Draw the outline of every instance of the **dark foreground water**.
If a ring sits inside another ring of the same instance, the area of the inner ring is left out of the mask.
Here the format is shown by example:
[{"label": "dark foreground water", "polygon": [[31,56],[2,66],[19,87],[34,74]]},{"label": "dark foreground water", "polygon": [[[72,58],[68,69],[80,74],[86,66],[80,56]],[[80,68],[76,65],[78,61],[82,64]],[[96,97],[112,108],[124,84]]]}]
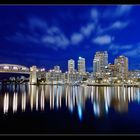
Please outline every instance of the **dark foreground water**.
[{"label": "dark foreground water", "polygon": [[43,85],[37,86],[25,84],[19,85],[14,85],[0,85],[0,134],[16,134],[20,133],[25,134],[108,134],[125,134],[140,134],[140,88],[134,87],[124,87],[116,86],[112,87],[84,86],[57,86]]}]

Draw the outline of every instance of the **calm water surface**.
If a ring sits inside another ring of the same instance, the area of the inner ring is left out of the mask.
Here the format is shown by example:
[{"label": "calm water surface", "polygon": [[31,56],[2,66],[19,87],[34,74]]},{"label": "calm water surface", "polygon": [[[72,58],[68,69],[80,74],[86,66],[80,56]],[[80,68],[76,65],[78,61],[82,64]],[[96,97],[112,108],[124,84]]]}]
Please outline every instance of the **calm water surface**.
[{"label": "calm water surface", "polygon": [[30,85],[26,84],[16,85],[11,84],[9,85],[0,85],[0,134],[11,133],[16,133],[43,134],[72,134],[76,133],[81,134],[90,134],[123,133],[127,133],[131,134],[140,133],[140,88],[135,87],[113,86],[115,87],[97,86],[74,86],[40,85],[41,86]]}]

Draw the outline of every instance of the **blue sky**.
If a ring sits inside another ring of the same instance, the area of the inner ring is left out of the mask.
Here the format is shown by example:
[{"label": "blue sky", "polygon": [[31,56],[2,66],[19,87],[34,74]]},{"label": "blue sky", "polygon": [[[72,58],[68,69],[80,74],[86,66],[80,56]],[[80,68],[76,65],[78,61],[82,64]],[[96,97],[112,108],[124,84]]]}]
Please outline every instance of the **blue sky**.
[{"label": "blue sky", "polygon": [[53,5],[37,6],[33,6],[29,5],[27,6],[0,6],[0,63],[6,63],[19,64],[27,66],[38,65],[36,66],[41,68],[45,67],[47,70],[53,68],[54,65],[59,65],[63,71],[67,71],[67,60],[73,58],[76,62],[76,69],[77,67],[77,61],[79,56],[85,57],[86,61],[86,66],[88,71],[92,71],[92,63],[94,55],[96,51],[103,51],[107,50],[109,55],[109,62],[113,63],[115,58],[120,55],[126,55],[129,59],[129,69],[140,69],[140,17],[139,19],[140,11],[140,7],[132,5],[84,5],[69,5],[57,6]]}]

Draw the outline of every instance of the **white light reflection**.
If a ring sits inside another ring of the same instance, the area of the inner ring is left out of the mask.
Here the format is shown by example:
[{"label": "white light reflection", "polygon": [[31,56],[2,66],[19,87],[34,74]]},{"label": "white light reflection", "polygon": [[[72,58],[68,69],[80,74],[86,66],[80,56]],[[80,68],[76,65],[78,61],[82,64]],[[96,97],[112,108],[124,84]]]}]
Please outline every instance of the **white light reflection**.
[{"label": "white light reflection", "polygon": [[66,86],[66,90],[65,99],[66,108],[67,106],[67,104],[68,100],[67,102],[68,94],[68,86]]},{"label": "white light reflection", "polygon": [[128,97],[129,103],[131,100],[130,91],[130,87],[128,87]]},{"label": "white light reflection", "polygon": [[118,85],[118,99],[120,99],[120,87]]},{"label": "white light reflection", "polygon": [[61,107],[62,102],[61,104],[62,101],[62,86],[60,89],[60,95],[59,97],[60,109]]},{"label": "white light reflection", "polygon": [[133,88],[132,87],[130,88],[131,92],[131,99],[133,102],[134,99]]},{"label": "white light reflection", "polygon": [[91,100],[93,103],[93,85],[91,88]]},{"label": "white light reflection", "polygon": [[3,107],[4,114],[8,112],[9,104],[9,94],[5,94],[4,96],[4,100],[3,105],[4,109]]},{"label": "white light reflection", "polygon": [[51,108],[52,100],[51,102],[52,97],[51,99],[52,92],[51,85],[50,88],[50,110]]},{"label": "white light reflection", "polygon": [[26,93],[23,93],[22,96],[22,111],[25,111],[26,107]]},{"label": "white light reflection", "polygon": [[123,98],[125,102],[126,99],[126,90],[124,86]]},{"label": "white light reflection", "polygon": [[14,114],[17,110],[17,104],[18,98],[17,97],[17,93],[14,93],[13,100],[13,112]]},{"label": "white light reflection", "polygon": [[41,110],[44,110],[45,103],[44,98],[44,91],[42,87],[41,96]]},{"label": "white light reflection", "polygon": [[36,109],[38,112],[38,89],[37,87],[36,96]]},{"label": "white light reflection", "polygon": [[59,106],[59,102],[58,104],[59,100],[58,102],[59,98],[59,88],[58,86],[56,93],[56,103],[57,109]]}]

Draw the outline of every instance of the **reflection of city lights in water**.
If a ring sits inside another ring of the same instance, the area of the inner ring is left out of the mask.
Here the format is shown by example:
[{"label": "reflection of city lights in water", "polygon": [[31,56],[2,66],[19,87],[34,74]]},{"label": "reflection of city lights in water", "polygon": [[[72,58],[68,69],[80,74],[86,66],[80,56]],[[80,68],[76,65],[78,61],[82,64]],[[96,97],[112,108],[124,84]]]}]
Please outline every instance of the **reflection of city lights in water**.
[{"label": "reflection of city lights in water", "polygon": [[23,93],[22,96],[22,111],[25,111],[26,107],[26,93]]},{"label": "reflection of city lights in water", "polygon": [[[35,107],[38,112],[38,109],[44,110],[47,104],[45,104],[46,102],[51,105],[50,106],[50,110],[54,108],[54,106],[58,108],[56,109],[61,109],[62,101],[64,101],[64,105],[66,104],[67,109],[71,112],[71,113],[75,111],[75,107],[77,110],[77,115],[80,120],[82,119],[83,111],[85,110],[87,103],[91,101],[93,104],[93,111],[94,115],[99,117],[106,114],[102,114],[105,113],[107,114],[110,110],[110,107],[114,108],[118,107],[123,108],[124,103],[127,103],[127,99],[129,104],[130,101],[135,101],[139,103],[140,103],[140,88],[134,87],[127,87],[119,86],[111,87],[86,86],[88,87],[80,86],[51,86],[45,85],[45,87],[44,88],[40,85],[38,89],[37,86],[29,86],[30,88],[30,94],[20,91],[23,93],[19,93],[13,92],[12,94],[6,93],[3,98],[3,95],[1,95],[3,100],[3,106],[2,108],[4,113],[8,112],[10,107],[13,112],[17,112],[18,109],[21,108],[21,111],[24,111],[29,108],[27,106],[32,109]],[[10,93],[11,93],[13,89],[10,89]],[[19,105],[18,100],[21,101]],[[46,99],[49,98],[49,100]]]},{"label": "reflection of city lights in water", "polygon": [[66,85],[66,89],[65,100],[66,108],[67,106],[67,100],[68,92],[67,94],[68,90],[68,87]]},{"label": "reflection of city lights in water", "polygon": [[118,87],[118,99],[120,99],[120,87]]},{"label": "reflection of city lights in water", "polygon": [[128,87],[128,97],[129,103],[131,99],[130,94],[130,87]]},{"label": "reflection of city lights in water", "polygon": [[70,107],[70,111],[72,114],[73,110],[73,105],[71,103]]},{"label": "reflection of city lights in water", "polygon": [[38,89],[37,87],[36,98],[36,110],[38,110]]},{"label": "reflection of city lights in water", "polygon": [[54,91],[53,89],[52,96],[52,106],[54,109]]},{"label": "reflection of city lights in water", "polygon": [[44,110],[45,103],[44,98],[44,92],[42,88],[41,95],[41,110]]},{"label": "reflection of city lights in water", "polygon": [[33,94],[31,94],[30,102],[31,110],[33,110]]},{"label": "reflection of city lights in water", "polygon": [[109,103],[105,102],[105,112],[108,113],[108,104]]},{"label": "reflection of city lights in water", "polygon": [[91,88],[91,101],[93,101],[93,85]]},{"label": "reflection of city lights in water", "polygon": [[134,99],[133,88],[132,87],[130,88],[131,92],[131,98],[133,102]]},{"label": "reflection of city lights in water", "polygon": [[62,95],[62,86],[60,89],[60,94],[59,99],[60,107],[61,109],[61,105]]},{"label": "reflection of city lights in water", "polygon": [[136,93],[136,98],[139,104],[140,102],[140,90],[139,92],[140,89],[137,88],[136,92],[137,94]]},{"label": "reflection of city lights in water", "polygon": [[51,103],[52,105],[51,99],[52,101],[51,97],[52,93],[51,86],[50,87],[50,110],[51,108]]},{"label": "reflection of city lights in water", "polygon": [[96,99],[98,99],[98,93],[99,95],[98,91],[98,87],[96,87]]},{"label": "reflection of city lights in water", "polygon": [[4,100],[3,105],[4,109],[3,107],[4,114],[8,112],[9,104],[9,94],[5,94],[4,96]]},{"label": "reflection of city lights in water", "polygon": [[126,90],[124,86],[124,91],[123,93],[124,97],[123,95],[124,98],[124,102],[126,99]]},{"label": "reflection of city lights in water", "polygon": [[57,109],[59,106],[58,100],[59,98],[59,92],[57,90],[56,99],[56,103]]},{"label": "reflection of city lights in water", "polygon": [[14,93],[13,102],[13,112],[16,112],[17,110],[17,93]]},{"label": "reflection of city lights in water", "polygon": [[78,104],[78,115],[80,120],[82,120],[82,108],[80,104]]},{"label": "reflection of city lights in water", "polygon": [[93,110],[95,115],[98,116],[99,116],[100,112],[99,105],[98,104],[94,102],[93,105]]}]

